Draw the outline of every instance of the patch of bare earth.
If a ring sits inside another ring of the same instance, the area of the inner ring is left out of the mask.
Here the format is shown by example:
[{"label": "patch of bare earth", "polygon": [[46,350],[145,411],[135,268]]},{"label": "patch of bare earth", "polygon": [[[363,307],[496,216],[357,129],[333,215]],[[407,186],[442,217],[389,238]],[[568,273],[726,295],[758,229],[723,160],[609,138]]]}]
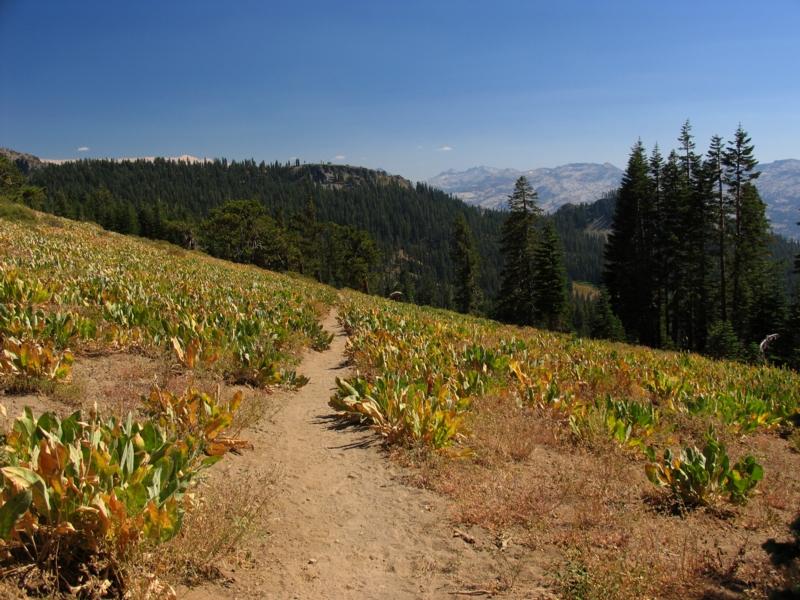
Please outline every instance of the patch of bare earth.
[{"label": "patch of bare earth", "polygon": [[165,361],[130,353],[115,353],[93,357],[78,355],[69,378],[66,382],[40,384],[38,390],[23,394],[5,393],[0,399],[7,409],[7,417],[0,421],[1,430],[6,430],[26,406],[32,408],[37,415],[48,410],[64,417],[77,410],[87,413],[96,408],[103,415],[122,415],[139,410],[141,397],[147,394],[153,384],[162,384],[170,378],[169,366]]}]

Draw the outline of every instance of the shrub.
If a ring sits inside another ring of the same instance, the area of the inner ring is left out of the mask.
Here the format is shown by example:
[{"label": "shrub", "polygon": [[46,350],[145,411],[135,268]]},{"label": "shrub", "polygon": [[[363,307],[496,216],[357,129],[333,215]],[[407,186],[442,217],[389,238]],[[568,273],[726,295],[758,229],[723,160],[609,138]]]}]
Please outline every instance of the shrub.
[{"label": "shrub", "polygon": [[744,504],[757,484],[763,477],[763,467],[750,455],[739,460],[731,467],[725,447],[709,433],[702,452],[695,447],[685,447],[676,456],[671,449],[665,449],[662,460],[655,460],[646,466],[646,473],[649,480],[657,486],[670,488],[671,492],[684,506],[692,507],[712,504],[720,496],[726,494],[731,502]]},{"label": "shrub", "polygon": [[25,391],[35,388],[35,381],[55,381],[63,379],[69,375],[73,361],[73,356],[69,351],[59,352],[54,349],[52,343],[41,344],[30,340],[22,341],[11,336],[4,339],[0,338],[0,380],[10,380],[8,386],[11,390]]},{"label": "shrub", "polygon": [[35,223],[37,220],[37,216],[35,212],[26,206],[0,199],[0,218],[9,221],[24,223]]},{"label": "shrub", "polygon": [[436,389],[411,382],[401,377],[387,375],[376,378],[374,384],[358,377],[351,383],[337,378],[337,391],[328,404],[338,411],[341,417],[371,424],[389,443],[400,442],[415,442],[438,449],[449,446],[457,439],[464,413],[469,407],[468,399],[458,397],[456,393],[443,385]]},{"label": "shrub", "polygon": [[711,356],[718,359],[740,359],[743,355],[743,349],[739,340],[730,322],[728,321],[718,321],[711,326],[708,333],[707,346],[707,353]]}]

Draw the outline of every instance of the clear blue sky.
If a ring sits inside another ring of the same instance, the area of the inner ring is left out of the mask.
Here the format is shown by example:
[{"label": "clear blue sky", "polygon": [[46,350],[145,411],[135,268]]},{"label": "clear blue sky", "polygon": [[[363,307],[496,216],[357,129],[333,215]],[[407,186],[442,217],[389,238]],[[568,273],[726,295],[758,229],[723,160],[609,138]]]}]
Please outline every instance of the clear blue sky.
[{"label": "clear blue sky", "polygon": [[192,154],[233,158],[326,160],[379,167],[420,180],[446,169],[483,165],[529,168],[583,161],[623,163],[634,140],[671,149],[683,119],[690,117],[703,150],[711,134],[730,135],[740,121],[752,135],[760,161],[800,156],[800,1],[700,1],[429,1],[402,0],[270,2],[218,1],[0,0],[0,144],[50,158]]}]

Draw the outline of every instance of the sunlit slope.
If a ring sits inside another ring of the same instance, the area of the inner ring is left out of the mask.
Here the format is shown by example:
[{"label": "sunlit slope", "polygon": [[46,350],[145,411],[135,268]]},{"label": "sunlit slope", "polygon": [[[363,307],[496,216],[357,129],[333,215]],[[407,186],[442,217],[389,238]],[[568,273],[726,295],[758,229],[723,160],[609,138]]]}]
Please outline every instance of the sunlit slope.
[{"label": "sunlit slope", "polygon": [[756,597],[765,597],[793,580],[792,567],[775,567],[769,540],[790,539],[800,495],[800,374],[785,370],[714,361],[698,355],[670,352],[502,325],[490,321],[348,293],[339,312],[350,337],[349,354],[356,373],[340,383],[329,403],[343,419],[368,424],[389,442],[410,450],[398,454],[414,468],[411,479],[448,497],[452,516],[461,526],[481,526],[496,534],[500,548],[508,538],[521,547],[514,569],[536,564],[552,575],[549,583],[560,597],[611,598],[696,598],[713,596],[735,579]]},{"label": "sunlit slope", "polygon": [[[508,398],[521,408],[545,409],[575,441],[605,437],[649,461],[648,475],[654,483],[676,488],[684,475],[690,479],[695,475],[679,472],[681,465],[696,466],[718,482],[719,492],[741,502],[764,475],[760,466],[746,459],[734,464],[719,444],[724,438],[789,426],[798,413],[800,375],[788,370],[714,361],[700,356],[584,339],[527,328],[505,327],[493,322],[351,294],[340,313],[351,338],[350,353],[361,375],[343,383],[330,404],[345,415],[370,422],[391,442],[420,442],[437,448],[469,446],[463,425],[470,420],[473,400],[488,395]],[[687,501],[705,503],[707,499],[690,481],[688,490],[673,489]],[[704,457],[692,456],[693,444],[708,450]],[[671,454],[676,447],[689,448],[685,454]]]},{"label": "sunlit slope", "polygon": [[0,338],[6,350],[0,372],[9,386],[9,379],[24,383],[25,378],[58,378],[67,376],[72,354],[134,349],[146,352],[171,352],[185,368],[215,369],[229,380],[254,384],[291,383],[295,376],[290,369],[302,347],[326,347],[328,340],[318,321],[332,303],[336,295],[324,286],[250,267],[228,263],[163,244],[110,233],[94,226],[43,216],[32,222],[0,221]]}]

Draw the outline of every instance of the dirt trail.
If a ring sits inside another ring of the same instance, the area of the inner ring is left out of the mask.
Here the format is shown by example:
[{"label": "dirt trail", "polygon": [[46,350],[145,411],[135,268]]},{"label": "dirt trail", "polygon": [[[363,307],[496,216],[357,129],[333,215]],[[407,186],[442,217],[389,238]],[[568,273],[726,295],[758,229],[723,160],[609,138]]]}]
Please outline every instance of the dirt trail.
[{"label": "dirt trail", "polygon": [[254,562],[247,568],[223,569],[233,580],[226,586],[202,586],[180,596],[196,599],[217,598],[290,598],[303,599],[340,598],[454,598],[468,591],[474,592],[509,575],[503,572],[504,558],[490,540],[469,542],[453,536],[454,528],[448,524],[443,500],[431,493],[402,484],[402,469],[392,464],[380,450],[379,441],[371,431],[337,428],[327,404],[337,376],[347,375],[344,352],[347,339],[331,313],[323,325],[336,334],[329,351],[306,353],[299,371],[311,379],[300,391],[278,399],[280,411],[246,436],[254,442],[255,451],[221,462],[221,475],[227,479],[246,477],[257,466],[276,464],[282,474],[266,522],[253,525],[266,531],[249,542]]}]

